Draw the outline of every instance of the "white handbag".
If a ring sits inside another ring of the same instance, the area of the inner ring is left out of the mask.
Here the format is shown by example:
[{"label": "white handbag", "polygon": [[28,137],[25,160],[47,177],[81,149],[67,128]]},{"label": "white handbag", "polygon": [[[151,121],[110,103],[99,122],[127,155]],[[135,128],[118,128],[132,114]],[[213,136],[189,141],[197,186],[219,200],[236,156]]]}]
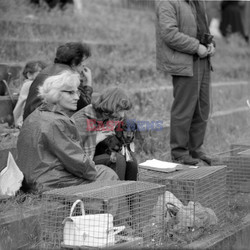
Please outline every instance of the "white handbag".
[{"label": "white handbag", "polygon": [[[115,235],[125,229],[125,226],[113,227],[113,216],[107,213],[103,214],[91,214],[85,215],[84,205],[81,200],[76,200],[73,204],[70,211],[70,216],[64,219],[63,224],[64,224],[63,235],[63,241],[64,245],[79,246],[104,247],[116,244],[115,243]],[[72,216],[73,212],[75,208],[78,203],[81,205],[81,209],[82,215],[80,216]]]}]

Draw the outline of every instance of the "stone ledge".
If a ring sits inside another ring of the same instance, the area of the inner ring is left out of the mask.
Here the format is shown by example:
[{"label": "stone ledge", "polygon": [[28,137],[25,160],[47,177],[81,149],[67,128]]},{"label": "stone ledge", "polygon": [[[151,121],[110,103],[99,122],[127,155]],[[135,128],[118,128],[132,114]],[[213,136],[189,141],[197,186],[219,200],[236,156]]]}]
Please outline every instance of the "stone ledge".
[{"label": "stone ledge", "polygon": [[212,250],[219,249],[232,249],[239,250],[237,249],[245,250],[249,249],[249,245],[250,241],[249,242],[250,228],[250,214],[249,214],[243,218],[241,223],[238,224],[240,225],[231,225],[227,227],[224,231],[216,233],[207,237],[202,238],[201,240],[195,241],[185,247],[185,249],[193,249],[191,250],[200,249],[208,249]]},{"label": "stone ledge", "polygon": [[[38,51],[38,52],[50,55],[54,58],[55,48],[64,43],[71,41],[70,39],[56,41],[51,39],[43,40],[37,39],[32,41],[23,39],[22,40],[10,38],[6,38],[4,39],[0,39],[1,55],[2,60],[6,60],[15,61],[23,61],[29,58],[34,58],[33,51]],[[101,41],[87,41],[81,40],[90,46],[94,48],[95,53],[110,54],[119,44],[106,43]]]}]

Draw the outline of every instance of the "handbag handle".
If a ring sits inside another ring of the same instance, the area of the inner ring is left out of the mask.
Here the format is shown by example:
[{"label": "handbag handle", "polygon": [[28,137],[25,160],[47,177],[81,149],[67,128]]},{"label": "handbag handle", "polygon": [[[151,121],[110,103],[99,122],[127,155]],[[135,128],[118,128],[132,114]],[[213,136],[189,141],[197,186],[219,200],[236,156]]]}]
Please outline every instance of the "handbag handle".
[{"label": "handbag handle", "polygon": [[15,103],[14,98],[12,94],[8,84],[6,80],[2,80],[2,81],[4,84],[7,90],[11,101],[14,106]]},{"label": "handbag handle", "polygon": [[119,233],[125,229],[125,226],[121,226],[117,227],[113,227],[113,231],[114,235],[118,234]]},{"label": "handbag handle", "polygon": [[85,215],[85,211],[83,201],[79,199],[75,201],[72,206],[70,212],[70,217],[71,217],[74,211],[74,210],[78,203],[80,203],[82,215]]}]

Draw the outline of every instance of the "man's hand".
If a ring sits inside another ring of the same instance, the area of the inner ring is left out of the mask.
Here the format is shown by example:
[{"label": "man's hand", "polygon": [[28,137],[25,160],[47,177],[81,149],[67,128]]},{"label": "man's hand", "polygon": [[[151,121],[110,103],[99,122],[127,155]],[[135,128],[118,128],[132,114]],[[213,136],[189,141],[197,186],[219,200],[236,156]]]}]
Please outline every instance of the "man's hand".
[{"label": "man's hand", "polygon": [[214,56],[216,50],[213,43],[212,43],[208,45],[208,55],[212,56],[210,57]]},{"label": "man's hand", "polygon": [[87,81],[86,85],[91,86],[92,86],[92,74],[90,69],[84,66],[82,72],[81,70],[81,74],[83,74]]},{"label": "man's hand", "polygon": [[207,56],[208,55],[208,51],[206,47],[204,45],[200,44],[199,45],[197,52],[198,56],[201,58],[203,58]]}]

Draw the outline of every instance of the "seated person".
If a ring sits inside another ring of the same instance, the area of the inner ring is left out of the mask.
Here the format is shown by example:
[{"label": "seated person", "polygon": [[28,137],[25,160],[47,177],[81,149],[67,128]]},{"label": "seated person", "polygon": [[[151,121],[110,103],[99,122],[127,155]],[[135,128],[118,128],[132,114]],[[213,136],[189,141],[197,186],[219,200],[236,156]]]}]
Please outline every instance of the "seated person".
[{"label": "seated person", "polygon": [[117,87],[113,87],[108,89],[99,96],[96,101],[82,109],[78,111],[72,116],[78,129],[83,147],[84,152],[90,156],[94,160],[96,164],[103,164],[108,166],[115,170],[121,180],[137,180],[138,165],[133,153],[131,152],[132,159],[130,161],[126,161],[126,158],[120,153],[116,153],[116,161],[115,163],[110,160],[110,155],[108,154],[97,155],[94,157],[96,149],[98,142],[102,141],[111,134],[114,134],[114,129],[118,121],[123,119],[125,115],[125,111],[130,110],[132,106],[131,102],[127,95],[122,89]]},{"label": "seated person", "polygon": [[125,157],[127,162],[128,161],[133,161],[133,159],[131,155],[131,153],[135,151],[134,140],[136,135],[141,139],[137,126],[137,124],[132,120],[124,119],[118,122],[114,130],[115,134],[110,135],[96,145],[94,161],[98,160],[97,159],[97,156],[104,154],[106,154],[110,155],[110,161],[112,162],[116,162],[116,153],[121,152]]},{"label": "seated person", "polygon": [[226,37],[234,33],[238,33],[241,36],[248,42],[249,38],[245,33],[244,27],[242,19],[242,7],[244,7],[244,1],[230,1],[222,0],[220,6],[221,4],[221,15],[220,30],[223,36]]},{"label": "seated person", "polygon": [[119,180],[117,174],[111,169],[102,165],[96,165],[90,157],[85,153],[80,144],[80,138],[74,122],[69,116],[71,112],[76,110],[79,97],[79,92],[78,87],[80,83],[79,74],[68,71],[64,71],[57,75],[48,77],[45,81],[43,85],[39,87],[39,95],[43,102],[24,122],[19,135],[17,145],[18,158],[17,163],[24,175],[23,190],[25,191],[38,193],[52,189],[59,188],[102,180]]},{"label": "seated person", "polygon": [[22,126],[23,120],[23,116],[24,108],[29,91],[29,89],[33,81],[36,77],[46,66],[45,62],[39,61],[29,61],[25,66],[23,70],[23,75],[25,79],[20,91],[19,95],[18,100],[13,111],[15,126],[19,128]]},{"label": "seated person", "polygon": [[31,85],[24,110],[23,120],[38,107],[42,103],[42,99],[38,95],[38,87],[42,85],[46,78],[50,76],[56,75],[65,70],[79,73],[81,77],[81,83],[78,88],[80,92],[80,97],[77,104],[77,110],[82,108],[91,103],[91,99],[93,91],[92,86],[92,78],[90,69],[82,65],[85,60],[91,56],[91,51],[89,47],[85,44],[75,42],[71,42],[60,46],[57,49],[56,56],[54,60],[54,64],[50,65],[40,72]]}]

